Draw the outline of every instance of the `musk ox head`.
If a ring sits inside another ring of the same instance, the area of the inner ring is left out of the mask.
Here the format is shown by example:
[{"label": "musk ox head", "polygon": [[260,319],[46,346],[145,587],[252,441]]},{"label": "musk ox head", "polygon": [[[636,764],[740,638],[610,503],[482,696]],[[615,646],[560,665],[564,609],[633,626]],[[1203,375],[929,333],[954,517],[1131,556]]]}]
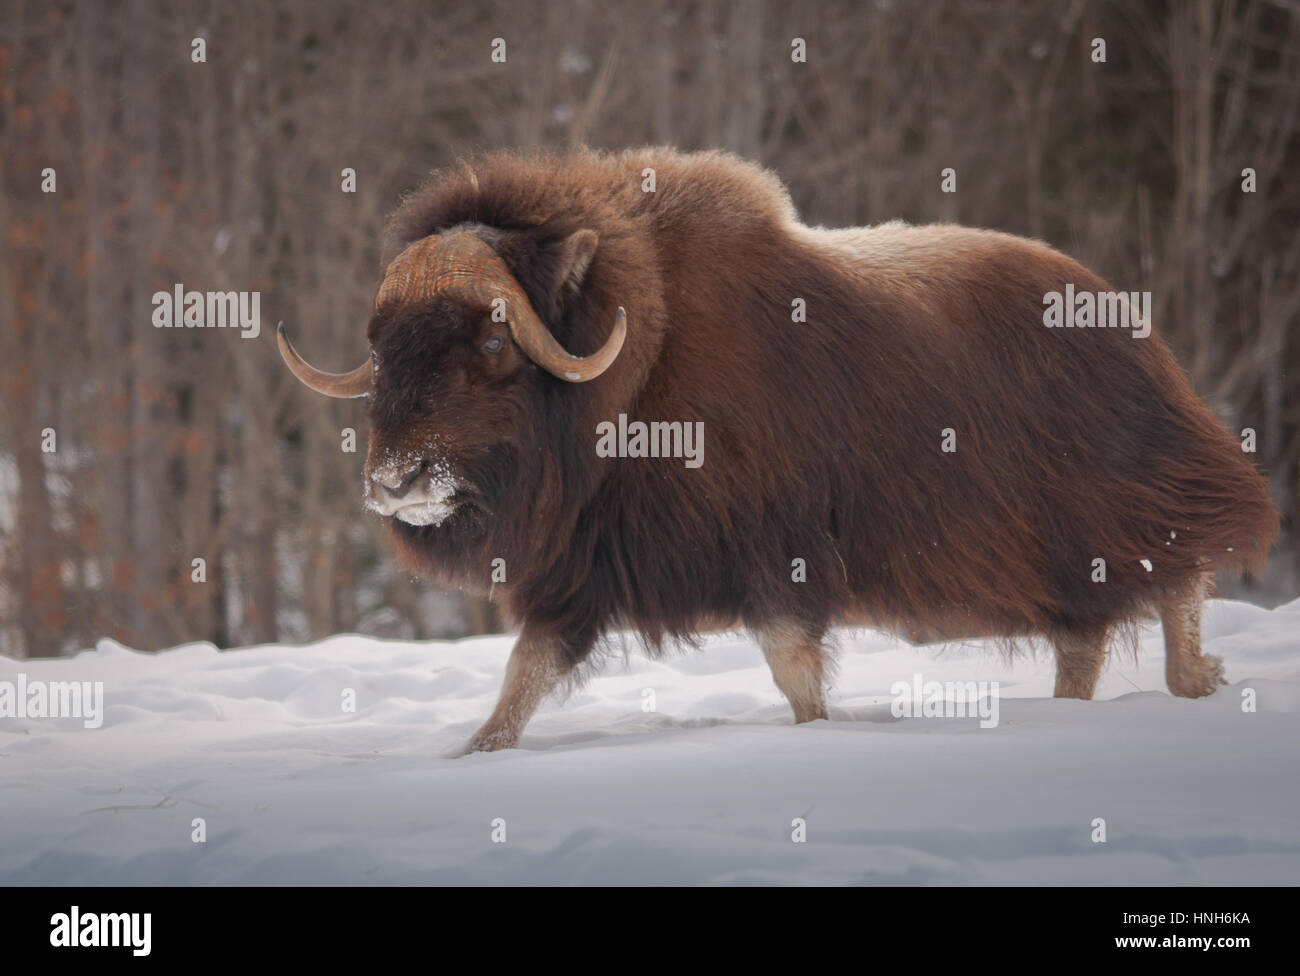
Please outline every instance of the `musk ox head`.
[{"label": "musk ox head", "polygon": [[530,436],[546,407],[543,394],[545,385],[585,383],[601,375],[616,360],[626,337],[626,313],[619,306],[604,346],[588,357],[572,356],[558,341],[502,255],[529,248],[532,290],[549,316],[564,314],[565,300],[578,294],[599,243],[595,231],[580,230],[549,239],[536,233],[522,243],[517,236],[480,225],[462,225],[413,241],[387,265],[367,331],[371,357],[349,374],[320,372],[298,357],[281,325],[278,334],[280,352],[291,372],[308,387],[330,397],[369,397],[372,427],[365,469],[365,507],[389,519],[395,534],[409,542],[436,543],[438,534],[468,539],[483,531],[496,514],[504,491],[520,481],[519,467],[538,451]]}]

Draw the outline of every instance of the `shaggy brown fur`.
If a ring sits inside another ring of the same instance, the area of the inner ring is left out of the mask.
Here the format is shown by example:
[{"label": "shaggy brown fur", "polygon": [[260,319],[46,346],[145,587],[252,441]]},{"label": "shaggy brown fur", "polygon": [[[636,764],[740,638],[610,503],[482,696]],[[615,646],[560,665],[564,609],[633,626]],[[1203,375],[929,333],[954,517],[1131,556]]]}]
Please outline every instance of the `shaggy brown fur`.
[{"label": "shaggy brown fur", "polygon": [[[902,633],[1049,637],[1062,665],[1058,693],[1089,697],[1115,628],[1156,609],[1177,632],[1169,685],[1178,694],[1208,694],[1190,609],[1206,571],[1262,564],[1279,524],[1264,482],[1229,431],[1194,393],[1162,340],[1119,329],[1048,329],[1042,322],[1046,292],[1113,290],[1078,263],[1037,241],[948,225],[830,231],[802,226],[777,178],[730,155],[649,149],[611,155],[583,151],[549,158],[491,154],[445,171],[405,201],[391,221],[386,258],[422,237],[454,230],[480,234],[504,259],[557,339],[575,355],[599,348],[620,304],[627,309],[628,337],[620,358],[596,381],[569,385],[536,368],[515,347],[488,361],[479,349],[491,326],[480,311],[439,299],[373,317],[369,334],[380,364],[373,404],[372,459],[436,451],[466,482],[464,507],[440,527],[390,524],[408,566],[444,581],[487,591],[494,558],[505,558],[507,581],[493,589],[544,659],[531,686],[513,661],[524,711],[586,658],[602,632],[629,625],[657,650],[667,638],[689,638],[705,620],[738,620],[770,637],[762,645],[801,718],[822,717],[820,660],[808,652],[829,624],[850,616]],[[704,422],[705,464],[691,470],[676,459],[600,459],[595,451],[597,423],[628,419]],[[582,229],[599,235],[593,261],[576,273],[566,265],[565,242]],[[523,725],[513,704],[508,730],[485,726],[478,748],[514,744]],[[940,451],[944,429],[956,431],[956,453]],[[797,297],[807,301],[807,322],[790,318]],[[807,582],[791,579],[795,558],[806,560]],[[1106,560],[1106,582],[1091,579],[1095,558]],[[646,168],[655,170],[656,191],[641,191]],[[818,673],[793,674],[799,659]]]}]

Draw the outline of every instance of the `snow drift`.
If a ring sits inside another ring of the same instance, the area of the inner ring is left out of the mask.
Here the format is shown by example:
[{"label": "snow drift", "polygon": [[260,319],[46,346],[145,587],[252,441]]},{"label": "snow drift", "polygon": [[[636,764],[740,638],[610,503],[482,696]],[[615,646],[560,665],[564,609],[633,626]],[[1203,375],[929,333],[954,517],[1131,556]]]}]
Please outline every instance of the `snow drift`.
[{"label": "snow drift", "polygon": [[[655,662],[630,649],[566,702],[544,705],[517,750],[446,759],[491,709],[512,639],[506,636],[437,643],[388,642],[343,635],[306,647],[264,646],[222,653],[203,643],[145,655],[103,640],[95,650],[52,662],[0,659],[0,680],[104,682],[102,727],[88,729],[80,719],[0,718],[0,884],[523,883],[1293,884],[1300,880],[1300,600],[1272,611],[1224,600],[1206,607],[1205,651],[1224,656],[1231,685],[1204,700],[1175,699],[1165,692],[1159,626],[1143,630],[1138,660],[1111,660],[1094,701],[1053,700],[1051,655],[1009,666],[980,643],[916,649],[869,630],[838,633],[840,674],[831,699],[832,720],[796,727],[757,647],[738,633],[709,636],[702,649]],[[983,729],[979,718],[895,718],[891,687],[918,675],[927,681],[999,681],[999,723]]]}]

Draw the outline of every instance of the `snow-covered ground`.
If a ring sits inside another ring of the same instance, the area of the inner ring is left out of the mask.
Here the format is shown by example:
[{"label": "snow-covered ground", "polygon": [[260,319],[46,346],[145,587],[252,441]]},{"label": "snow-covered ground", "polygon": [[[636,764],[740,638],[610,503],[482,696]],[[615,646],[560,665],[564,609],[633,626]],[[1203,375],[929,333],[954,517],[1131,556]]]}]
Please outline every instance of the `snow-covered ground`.
[{"label": "snow-covered ground", "polygon": [[[831,721],[796,727],[754,644],[737,633],[708,637],[702,649],[654,663],[633,650],[565,702],[544,705],[517,751],[444,759],[491,711],[511,642],[507,636],[423,645],[343,636],[305,647],[264,646],[220,654],[207,644],[142,655],[107,641],[73,659],[0,662],[0,681],[103,681],[106,708],[97,730],[76,719],[0,718],[0,883],[781,883],[1294,884],[1300,881],[1300,600],[1273,611],[1221,600],[1206,608],[1207,651],[1223,655],[1232,684],[1205,701],[1174,699],[1165,690],[1159,627],[1143,630],[1139,661],[1112,660],[1094,702],[1054,701],[1049,656],[1008,665],[979,645],[915,649],[873,632],[843,632]],[[890,686],[919,673],[925,681],[1000,681],[998,726],[982,729],[977,718],[894,718]],[[192,841],[196,817],[206,824],[206,843]],[[355,690],[356,711],[342,711],[345,689]],[[806,841],[793,841],[796,817],[805,822]],[[1245,690],[1253,688],[1257,710],[1242,709]],[[1105,820],[1105,843],[1094,842],[1097,818]]]}]

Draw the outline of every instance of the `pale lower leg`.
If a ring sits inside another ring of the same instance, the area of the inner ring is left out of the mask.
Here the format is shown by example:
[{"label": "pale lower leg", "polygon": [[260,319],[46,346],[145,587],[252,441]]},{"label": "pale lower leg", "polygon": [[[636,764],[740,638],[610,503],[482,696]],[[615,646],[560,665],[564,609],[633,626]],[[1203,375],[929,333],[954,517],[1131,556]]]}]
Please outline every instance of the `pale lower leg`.
[{"label": "pale lower leg", "polygon": [[572,670],[571,658],[566,654],[566,646],[560,639],[549,635],[532,635],[526,627],[512,649],[498,703],[490,717],[472,737],[463,753],[515,748],[526,725],[541,703]]},{"label": "pale lower leg", "polygon": [[1054,696],[1060,698],[1091,699],[1104,664],[1108,639],[1107,627],[1101,627],[1064,631],[1052,636],[1057,667]]},{"label": "pale lower leg", "polygon": [[1160,609],[1165,642],[1167,684],[1172,694],[1183,697],[1205,697],[1226,683],[1221,657],[1201,654],[1201,612],[1203,601],[1213,587],[1213,575],[1201,574],[1172,591]]},{"label": "pale lower leg", "polygon": [[775,684],[788,700],[794,712],[796,723],[829,718],[824,698],[824,691],[828,669],[825,652],[818,634],[814,634],[806,626],[794,621],[779,621],[756,628],[759,642],[772,673]]}]

